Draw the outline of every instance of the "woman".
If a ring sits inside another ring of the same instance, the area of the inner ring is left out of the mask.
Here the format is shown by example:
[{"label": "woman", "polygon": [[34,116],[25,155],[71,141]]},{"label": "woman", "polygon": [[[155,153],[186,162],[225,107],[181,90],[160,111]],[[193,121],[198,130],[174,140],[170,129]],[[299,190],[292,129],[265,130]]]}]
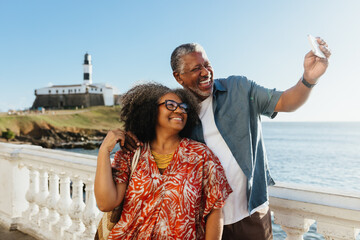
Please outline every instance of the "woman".
[{"label": "woman", "polygon": [[116,171],[114,184],[109,155],[118,141],[123,146],[125,139],[125,133],[120,130],[110,131],[105,138],[99,150],[95,182],[95,194],[98,206],[101,211],[110,211],[119,205],[124,200],[122,215],[110,234],[108,239],[220,239],[222,231],[222,214],[221,210],[227,197],[232,191],[226,180],[225,174],[218,159],[205,145],[186,138],[197,119],[197,113],[198,109],[196,99],[184,89],[172,90],[159,84],[151,84],[137,85],[127,92],[122,99],[121,119],[125,124],[125,130],[133,132],[144,145],[141,149],[141,155],[134,172],[129,180],[130,169],[133,153],[126,152],[121,150],[116,153],[112,165]]}]

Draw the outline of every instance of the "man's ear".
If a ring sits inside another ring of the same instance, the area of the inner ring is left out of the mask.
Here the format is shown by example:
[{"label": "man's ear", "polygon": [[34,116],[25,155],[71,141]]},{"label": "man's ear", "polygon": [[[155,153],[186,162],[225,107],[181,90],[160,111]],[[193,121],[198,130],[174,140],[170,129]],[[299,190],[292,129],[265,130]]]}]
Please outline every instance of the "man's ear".
[{"label": "man's ear", "polygon": [[177,82],[181,85],[183,85],[183,79],[182,81],[179,73],[174,71],[173,74],[173,75]]}]

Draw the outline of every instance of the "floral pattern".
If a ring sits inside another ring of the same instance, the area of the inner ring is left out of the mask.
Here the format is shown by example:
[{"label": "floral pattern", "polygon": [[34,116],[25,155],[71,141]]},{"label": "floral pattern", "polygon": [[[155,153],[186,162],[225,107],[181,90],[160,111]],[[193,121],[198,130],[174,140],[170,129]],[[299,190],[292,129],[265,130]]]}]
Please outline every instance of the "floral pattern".
[{"label": "floral pattern", "polygon": [[[128,186],[125,196],[122,215],[110,234],[108,239],[205,239],[205,218],[214,209],[222,208],[227,197],[232,191],[226,179],[224,171],[218,159],[206,145],[189,139],[183,138],[180,143],[169,165],[161,175],[151,153],[149,144],[145,144],[141,152],[141,156]],[[134,153],[128,154],[120,150],[115,154],[113,166],[116,170],[115,179],[116,183],[127,183],[129,178],[131,160]]]}]

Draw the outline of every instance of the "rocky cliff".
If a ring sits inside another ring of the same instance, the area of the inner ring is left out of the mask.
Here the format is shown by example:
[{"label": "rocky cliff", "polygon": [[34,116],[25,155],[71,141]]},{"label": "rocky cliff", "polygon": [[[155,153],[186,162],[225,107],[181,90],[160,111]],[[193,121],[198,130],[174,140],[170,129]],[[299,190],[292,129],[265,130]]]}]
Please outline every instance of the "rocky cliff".
[{"label": "rocky cliff", "polygon": [[[87,109],[79,110],[48,111],[44,113],[38,113],[34,112],[21,115],[0,115],[0,128],[1,132],[7,131],[11,131],[15,133],[15,138],[9,141],[16,142],[24,142],[42,146],[48,148],[68,148],[81,147],[90,149],[98,147],[104,137],[109,129],[121,128],[122,124],[119,120],[119,106],[115,107],[95,107]],[[2,141],[8,141],[3,138]]]}]

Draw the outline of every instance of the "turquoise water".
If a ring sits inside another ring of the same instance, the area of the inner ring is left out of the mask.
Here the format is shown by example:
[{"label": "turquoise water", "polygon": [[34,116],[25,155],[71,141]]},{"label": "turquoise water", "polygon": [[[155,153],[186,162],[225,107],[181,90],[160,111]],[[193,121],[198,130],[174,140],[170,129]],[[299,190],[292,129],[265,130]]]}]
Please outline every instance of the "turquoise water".
[{"label": "turquoise water", "polygon": [[[297,123],[271,122],[263,122],[263,133],[267,151],[271,173],[275,181],[298,183],[339,189],[343,190],[360,192],[360,122],[333,123],[335,122],[319,123],[302,122]],[[310,227],[309,232],[305,234],[304,239],[325,239],[321,235],[316,233],[316,223]],[[277,224],[273,224],[273,229],[274,239],[285,239],[286,235]],[[360,240],[360,235],[356,238]]]},{"label": "turquoise water", "polygon": [[[263,132],[271,173],[275,181],[284,182],[289,182],[319,186],[335,188],[342,190],[360,192],[360,122],[352,122],[336,123],[332,122],[322,123],[318,122],[314,123],[308,122],[263,122]],[[322,236],[316,233],[316,223],[311,227],[309,232],[305,234],[304,239],[324,239]],[[286,234],[281,230],[280,226],[273,224],[274,240],[281,240],[286,238]],[[97,155],[97,150],[70,149],[70,151]]]},{"label": "turquoise water", "polygon": [[270,122],[263,122],[263,128],[264,140],[266,145],[271,173],[275,181],[299,183],[327,187],[336,188],[341,190],[354,191],[360,192],[360,122],[352,123],[292,123]]}]

